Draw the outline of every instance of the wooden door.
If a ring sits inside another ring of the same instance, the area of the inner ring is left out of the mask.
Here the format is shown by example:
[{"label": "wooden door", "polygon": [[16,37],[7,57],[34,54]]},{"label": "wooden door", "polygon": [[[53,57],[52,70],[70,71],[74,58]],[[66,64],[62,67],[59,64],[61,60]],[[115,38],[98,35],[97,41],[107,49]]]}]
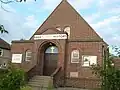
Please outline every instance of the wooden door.
[{"label": "wooden door", "polygon": [[44,71],[43,69],[43,75],[48,76],[49,76],[55,71],[57,67],[58,57],[58,50],[56,46],[49,46],[46,50],[44,56],[44,69],[43,67]]}]

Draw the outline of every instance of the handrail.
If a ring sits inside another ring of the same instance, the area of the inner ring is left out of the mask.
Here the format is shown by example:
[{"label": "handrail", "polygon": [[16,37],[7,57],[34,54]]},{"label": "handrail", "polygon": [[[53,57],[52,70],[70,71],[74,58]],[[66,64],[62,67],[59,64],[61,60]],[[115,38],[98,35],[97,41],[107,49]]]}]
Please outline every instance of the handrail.
[{"label": "handrail", "polygon": [[53,77],[59,72],[62,67],[58,67],[51,75],[51,77]]},{"label": "handrail", "polygon": [[28,80],[32,78],[36,73],[32,73],[32,70],[33,72],[36,67],[36,65],[34,65],[30,70],[26,72],[28,77],[27,80],[28,78]]}]

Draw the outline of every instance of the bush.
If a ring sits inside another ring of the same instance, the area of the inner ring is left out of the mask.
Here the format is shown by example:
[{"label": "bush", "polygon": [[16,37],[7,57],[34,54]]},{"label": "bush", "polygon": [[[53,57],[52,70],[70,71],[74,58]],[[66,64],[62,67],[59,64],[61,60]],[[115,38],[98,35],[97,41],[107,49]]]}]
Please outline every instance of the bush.
[{"label": "bush", "polygon": [[25,85],[25,74],[23,70],[21,69],[17,69],[11,66],[7,69],[0,69],[0,90],[20,90],[20,86],[21,87]]},{"label": "bush", "polygon": [[100,77],[101,77],[102,85],[101,86],[102,90],[120,90],[120,71],[117,67],[116,69],[113,63],[113,61],[114,57],[108,54],[109,55],[105,55],[104,60],[104,65],[102,66],[99,65],[95,66],[92,67],[93,71],[93,73]]},{"label": "bush", "polygon": [[22,87],[21,90],[32,90],[32,88],[28,86],[24,87]]}]

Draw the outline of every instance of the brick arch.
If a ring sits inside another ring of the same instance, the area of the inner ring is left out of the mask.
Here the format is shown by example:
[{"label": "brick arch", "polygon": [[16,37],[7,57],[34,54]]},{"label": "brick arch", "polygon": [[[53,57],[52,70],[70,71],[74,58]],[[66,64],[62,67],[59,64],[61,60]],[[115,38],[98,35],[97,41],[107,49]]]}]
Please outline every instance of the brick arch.
[{"label": "brick arch", "polygon": [[[55,41],[55,40],[45,40],[41,42],[38,49],[38,53],[37,56],[39,57],[37,58],[37,64],[38,64],[38,67],[41,66],[41,72],[40,72],[41,75],[43,75],[44,71],[43,71],[43,67],[44,67],[44,60],[46,59],[44,58],[45,53],[44,52],[45,51],[46,47],[50,46],[46,44],[48,44],[51,43],[54,44],[58,48],[58,60],[57,60],[57,67],[59,67],[59,62],[60,62],[60,54],[62,50],[60,43],[58,41]],[[46,45],[47,45],[47,46]]]},{"label": "brick arch", "polygon": [[38,51],[39,53],[43,47],[44,49],[44,45],[45,45],[49,43],[53,43],[54,44],[58,47],[58,51],[61,52],[62,48],[59,42],[54,40],[45,40],[47,41],[43,41],[40,45]]}]

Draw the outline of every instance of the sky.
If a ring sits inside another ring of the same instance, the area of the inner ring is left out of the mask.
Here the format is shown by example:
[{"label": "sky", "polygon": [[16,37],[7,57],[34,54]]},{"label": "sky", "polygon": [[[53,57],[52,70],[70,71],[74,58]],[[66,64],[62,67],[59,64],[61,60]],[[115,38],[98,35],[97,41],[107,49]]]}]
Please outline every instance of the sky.
[{"label": "sky", "polygon": [[[14,2],[6,5],[4,4],[1,5],[8,11],[6,11],[1,8],[0,9],[0,24],[4,25],[5,29],[9,31],[9,34],[0,34],[0,38],[1,36],[2,38],[10,43],[12,40],[29,39],[37,29],[46,19],[61,1],[62,0],[37,0],[36,2],[33,0],[27,0],[27,2],[21,2],[23,3]],[[115,45],[119,46],[120,44],[120,0],[67,0],[78,12],[90,25],[110,46]]]}]

